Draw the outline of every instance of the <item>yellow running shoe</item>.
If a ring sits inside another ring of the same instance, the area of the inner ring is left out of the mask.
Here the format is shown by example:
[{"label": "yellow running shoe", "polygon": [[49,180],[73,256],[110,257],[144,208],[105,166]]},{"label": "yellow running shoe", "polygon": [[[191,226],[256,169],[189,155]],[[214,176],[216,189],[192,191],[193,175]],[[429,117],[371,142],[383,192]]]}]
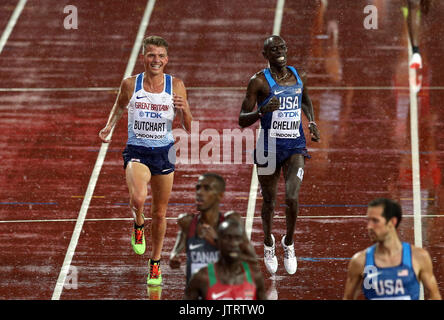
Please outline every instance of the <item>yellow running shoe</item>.
[{"label": "yellow running shoe", "polygon": [[151,263],[151,258],[148,263],[149,269],[149,271],[147,279],[147,284],[151,286],[160,286],[162,283],[162,276],[160,267],[160,263]]},{"label": "yellow running shoe", "polygon": [[131,240],[132,247],[135,253],[140,255],[144,254],[146,247],[144,233],[144,228],[134,228],[132,235]]}]

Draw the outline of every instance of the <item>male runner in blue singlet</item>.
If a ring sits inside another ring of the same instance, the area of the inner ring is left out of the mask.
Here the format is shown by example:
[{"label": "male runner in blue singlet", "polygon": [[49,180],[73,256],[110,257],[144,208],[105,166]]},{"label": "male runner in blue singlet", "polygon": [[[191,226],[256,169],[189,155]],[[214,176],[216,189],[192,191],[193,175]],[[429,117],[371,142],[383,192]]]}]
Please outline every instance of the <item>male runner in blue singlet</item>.
[{"label": "male runner in blue singlet", "polygon": [[184,128],[190,133],[192,117],[184,84],[180,79],[164,73],[164,69],[168,62],[168,44],[163,38],[156,36],[151,36],[143,39],[143,51],[141,57],[144,66],[145,72],[127,78],[122,81],[118,96],[109,116],[106,126],[100,131],[99,136],[105,144],[111,141],[107,137],[121,118],[125,109],[128,107],[128,140],[123,155],[124,165],[130,197],[130,206],[134,219],[134,228],[131,239],[133,250],[138,254],[143,254],[146,248],[144,233],[144,206],[147,196],[149,182],[152,189],[151,222],[152,250],[150,262],[150,269],[147,281],[149,285],[159,285],[163,282],[160,270],[160,260],[166,228],[166,211],[172,187],[175,167],[174,162],[174,138],[172,132],[172,124],[177,113],[180,117]]},{"label": "male runner in blue singlet", "polygon": [[420,287],[418,283],[422,282],[429,295],[430,299],[441,299],[441,297],[433,271],[431,257],[426,250],[400,241],[396,230],[402,218],[402,210],[400,205],[391,199],[379,198],[370,202],[367,210],[368,222],[367,227],[371,240],[376,243],[367,249],[360,251],[353,256],[349,264],[344,296],[344,299],[356,299],[361,289],[366,299],[379,300],[377,299],[418,300],[420,295]]},{"label": "male runner in blue singlet", "polygon": [[[275,207],[277,183],[282,169],[285,181],[286,207],[286,222],[287,230],[281,241],[284,251],[284,263],[286,270],[289,274],[295,273],[297,268],[297,261],[294,251],[294,243],[293,239],[299,203],[298,196],[304,173],[305,158],[309,157],[306,147],[306,142],[302,126],[302,111],[308,119],[312,141],[320,141],[320,134],[314,119],[313,107],[306,88],[304,85],[305,81],[292,66],[287,66],[287,49],[285,41],[280,36],[270,36],[265,40],[263,48],[263,56],[268,61],[269,67],[257,73],[250,79],[239,117],[239,126],[244,127],[250,126],[260,119],[261,125],[261,133],[258,139],[254,155],[260,185],[263,198],[261,215],[264,234],[264,262],[269,272],[273,274],[277,271],[278,262],[275,253],[275,239],[271,232],[272,222]],[[257,110],[253,110],[257,104]]]}]

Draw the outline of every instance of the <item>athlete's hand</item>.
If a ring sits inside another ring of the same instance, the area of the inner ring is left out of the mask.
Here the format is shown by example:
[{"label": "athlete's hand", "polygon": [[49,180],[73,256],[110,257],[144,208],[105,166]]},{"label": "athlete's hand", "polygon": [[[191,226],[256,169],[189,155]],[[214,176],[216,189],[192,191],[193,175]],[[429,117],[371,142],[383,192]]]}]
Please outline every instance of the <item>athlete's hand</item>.
[{"label": "athlete's hand", "polygon": [[171,255],[169,260],[169,264],[172,269],[176,269],[180,267],[181,263],[179,256],[174,254],[175,255]]},{"label": "athlete's hand", "polygon": [[206,224],[202,224],[201,227],[201,234],[203,239],[204,239],[209,243],[214,246],[216,246],[217,233],[216,232],[210,225]]},{"label": "athlete's hand", "polygon": [[270,100],[265,106],[261,107],[261,109],[262,113],[271,112],[272,112],[279,109],[280,105],[280,102],[278,98],[275,97],[277,96],[273,96]]},{"label": "athlete's hand", "polygon": [[173,93],[173,103],[175,108],[178,109],[182,110],[184,112],[189,112],[189,106],[187,100],[181,96]]},{"label": "athlete's hand", "polygon": [[311,140],[315,142],[319,142],[320,140],[320,132],[316,124],[316,123],[313,122],[309,124],[309,128],[311,136]]},{"label": "athlete's hand", "polygon": [[106,127],[102,129],[99,133],[99,136],[102,141],[102,142],[107,143],[111,142],[111,139],[107,139],[107,138],[111,131],[111,126],[106,126]]}]

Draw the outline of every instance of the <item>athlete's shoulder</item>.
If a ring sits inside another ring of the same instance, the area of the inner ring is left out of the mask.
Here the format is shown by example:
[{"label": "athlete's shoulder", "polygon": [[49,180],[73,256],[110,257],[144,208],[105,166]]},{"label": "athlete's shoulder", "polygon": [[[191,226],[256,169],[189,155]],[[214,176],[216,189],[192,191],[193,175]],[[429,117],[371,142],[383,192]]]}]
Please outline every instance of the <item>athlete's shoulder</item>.
[{"label": "athlete's shoulder", "polygon": [[127,91],[132,92],[134,89],[135,83],[137,76],[138,75],[132,75],[134,76],[130,76],[123,79],[121,83],[121,90],[123,91]]},{"label": "athlete's shoulder", "polygon": [[248,90],[258,91],[260,90],[264,90],[264,88],[268,88],[268,84],[264,73],[263,70],[261,71],[259,71],[252,76],[249,81],[248,86]]},{"label": "athlete's shoulder", "polygon": [[431,257],[428,251],[423,248],[414,246],[415,245],[411,245],[412,259],[421,265],[423,265],[428,262],[431,261]]},{"label": "athlete's shoulder", "polygon": [[252,75],[252,78],[251,76],[250,81],[265,81],[266,79],[264,69],[261,70]]},{"label": "athlete's shoulder", "polygon": [[176,77],[172,77],[172,82],[173,90],[175,93],[185,97],[185,99],[187,94],[186,92],[186,88],[184,83],[181,79]]},{"label": "athlete's shoulder", "polygon": [[306,70],[302,68],[297,68],[293,66],[291,67],[294,68],[299,76],[303,83],[306,84],[308,75],[307,74]]},{"label": "athlete's shoulder", "polygon": [[172,76],[173,86],[175,87],[179,86],[181,87],[185,87],[183,80],[179,78]]},{"label": "athlete's shoulder", "polygon": [[189,213],[183,213],[178,216],[177,221],[178,225],[183,229],[188,229],[190,225],[192,220],[193,220],[194,215]]},{"label": "athlete's shoulder", "polygon": [[363,270],[363,269],[365,265],[366,255],[367,249],[365,249],[355,253],[352,257],[350,261],[349,268],[352,268],[358,270]]}]

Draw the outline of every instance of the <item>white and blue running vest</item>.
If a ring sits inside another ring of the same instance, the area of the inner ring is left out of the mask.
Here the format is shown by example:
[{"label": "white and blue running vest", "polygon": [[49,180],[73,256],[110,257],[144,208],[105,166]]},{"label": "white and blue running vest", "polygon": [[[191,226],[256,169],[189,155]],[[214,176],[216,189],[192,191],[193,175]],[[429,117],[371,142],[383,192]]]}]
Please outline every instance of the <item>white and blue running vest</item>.
[{"label": "white and blue running vest", "polygon": [[172,75],[164,74],[164,90],[160,93],[151,93],[144,90],[143,83],[144,73],[139,73],[136,78],[135,89],[128,106],[128,140],[126,144],[147,147],[162,147],[174,143],[174,138],[172,132],[172,125],[175,115],[175,111],[172,98],[173,94],[173,84]]},{"label": "white and blue running vest", "polygon": [[289,86],[280,86],[273,78],[269,68],[264,69],[263,71],[270,88],[270,94],[263,102],[258,105],[259,109],[268,103],[274,97],[278,98],[280,102],[280,108],[272,112],[265,113],[261,119],[261,129],[265,134],[261,135],[258,140],[258,149],[262,149],[259,145],[261,143],[265,150],[273,151],[269,146],[268,139],[276,139],[276,152],[283,149],[306,148],[306,141],[303,130],[301,118],[301,112],[303,83],[294,67],[288,65],[288,68],[294,75],[297,81],[296,84]]},{"label": "white and blue running vest", "polygon": [[373,246],[367,249],[366,254],[366,259],[364,271],[364,277],[362,285],[362,289],[365,297],[372,300],[418,300],[419,298],[420,287],[412,265],[412,258],[410,243],[402,242],[402,261],[400,265],[395,267],[387,267],[383,268],[377,267],[374,260],[374,256],[376,245]]}]

